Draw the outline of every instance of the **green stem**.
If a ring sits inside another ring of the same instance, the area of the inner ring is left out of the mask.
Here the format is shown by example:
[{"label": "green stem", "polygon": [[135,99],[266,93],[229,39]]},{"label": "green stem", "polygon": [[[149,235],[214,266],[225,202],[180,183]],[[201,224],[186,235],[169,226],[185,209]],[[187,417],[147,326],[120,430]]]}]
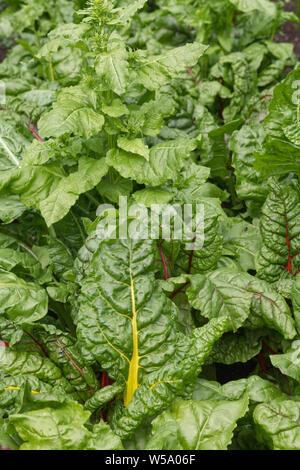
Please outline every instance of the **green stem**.
[{"label": "green stem", "polygon": [[52,224],[48,229],[49,233],[52,238],[56,238],[56,233],[54,228]]},{"label": "green stem", "polygon": [[99,204],[99,201],[91,194],[87,192],[85,195],[93,204],[94,206],[95,204],[98,208]]},{"label": "green stem", "polygon": [[72,210],[70,210],[70,213],[80,233],[81,238],[82,238],[84,244],[86,238],[79,222],[77,219],[76,215],[74,214]]},{"label": "green stem", "polygon": [[296,15],[300,18],[300,0],[295,0],[295,11]]},{"label": "green stem", "polygon": [[55,81],[54,72],[52,60],[52,56],[50,53],[49,60],[49,65],[50,75],[51,81]]}]

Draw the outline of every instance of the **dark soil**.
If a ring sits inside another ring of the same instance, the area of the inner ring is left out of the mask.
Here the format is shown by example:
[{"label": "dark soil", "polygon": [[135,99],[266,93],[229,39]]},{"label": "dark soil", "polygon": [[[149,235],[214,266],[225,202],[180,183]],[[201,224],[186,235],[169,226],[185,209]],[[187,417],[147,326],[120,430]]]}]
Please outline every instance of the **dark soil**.
[{"label": "dark soil", "polygon": [[[294,47],[294,51],[299,61],[300,59],[300,25],[293,23],[289,22],[284,25],[283,29],[283,33],[279,34],[278,33],[275,37],[276,41],[281,42],[286,42],[293,43],[295,48]],[[288,11],[295,11],[295,1],[292,1],[287,4],[286,3],[285,10]]]},{"label": "dark soil", "polygon": [[7,51],[5,47],[1,45],[1,42],[0,44],[0,64],[3,61],[6,55]]}]

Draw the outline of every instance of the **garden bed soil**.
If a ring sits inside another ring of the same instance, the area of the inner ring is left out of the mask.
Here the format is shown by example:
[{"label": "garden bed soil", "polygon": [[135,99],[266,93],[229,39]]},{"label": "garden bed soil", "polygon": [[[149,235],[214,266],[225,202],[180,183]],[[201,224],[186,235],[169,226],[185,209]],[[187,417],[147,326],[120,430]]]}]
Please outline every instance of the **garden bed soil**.
[{"label": "garden bed soil", "polygon": [[[300,25],[293,23],[289,22],[284,25],[282,33],[275,36],[276,41],[281,42],[286,42],[293,43],[294,45],[294,51],[299,61],[300,61]],[[287,4],[286,3],[285,10],[288,11],[295,11],[295,1],[292,1]]]}]

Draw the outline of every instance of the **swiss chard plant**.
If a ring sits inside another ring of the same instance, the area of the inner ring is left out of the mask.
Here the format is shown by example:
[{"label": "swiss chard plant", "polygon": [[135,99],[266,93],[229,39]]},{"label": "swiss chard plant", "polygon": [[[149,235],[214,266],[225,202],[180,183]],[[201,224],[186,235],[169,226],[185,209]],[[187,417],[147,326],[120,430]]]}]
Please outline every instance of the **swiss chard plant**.
[{"label": "swiss chard plant", "polygon": [[[300,75],[292,44],[275,42],[274,37],[286,21],[300,22],[296,15],[284,11],[282,2],[250,0],[89,0],[10,0],[0,14],[0,40],[8,54],[0,65],[0,446],[16,450],[111,450],[118,449],[193,450],[300,449],[299,419],[300,411]],[[192,236],[177,237],[173,225],[159,219],[156,238],[142,232],[142,222],[162,206],[173,208],[169,221],[176,215],[186,229],[185,208],[201,208],[201,244],[197,244],[198,225],[192,214]],[[129,230],[124,234],[124,199]],[[107,225],[113,226],[109,237],[105,236]]]}]

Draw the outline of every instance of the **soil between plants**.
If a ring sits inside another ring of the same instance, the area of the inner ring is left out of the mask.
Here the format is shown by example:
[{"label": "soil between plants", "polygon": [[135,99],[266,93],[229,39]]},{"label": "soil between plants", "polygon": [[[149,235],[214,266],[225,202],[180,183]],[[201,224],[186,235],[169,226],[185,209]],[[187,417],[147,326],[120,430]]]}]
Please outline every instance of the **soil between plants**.
[{"label": "soil between plants", "polygon": [[[275,36],[275,40],[278,42],[286,42],[293,43],[294,45],[294,51],[299,61],[300,61],[300,25],[291,22],[287,22],[283,27],[283,31],[280,35],[280,33]],[[287,4],[286,4],[284,9],[287,11],[291,11],[294,12],[295,10],[295,1],[292,1]]]}]

